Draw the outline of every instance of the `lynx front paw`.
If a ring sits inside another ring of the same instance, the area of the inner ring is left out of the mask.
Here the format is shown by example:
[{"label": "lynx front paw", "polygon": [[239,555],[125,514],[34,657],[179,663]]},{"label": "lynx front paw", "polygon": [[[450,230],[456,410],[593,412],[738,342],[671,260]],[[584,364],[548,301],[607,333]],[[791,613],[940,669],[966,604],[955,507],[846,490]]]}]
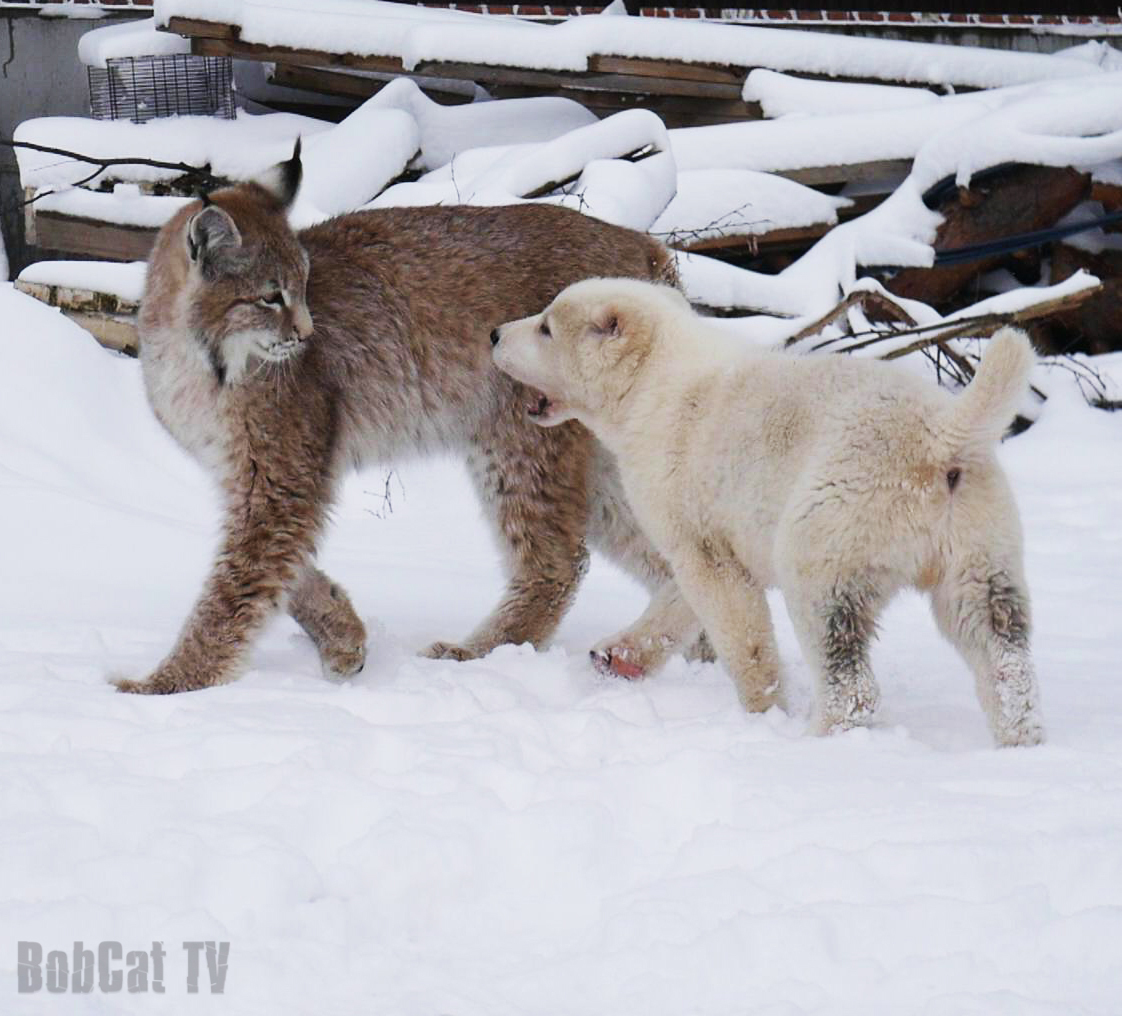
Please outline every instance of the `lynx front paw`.
[{"label": "lynx front paw", "polygon": [[594,669],[602,675],[619,677],[629,680],[637,680],[646,676],[647,670],[638,651],[626,646],[616,646],[591,650],[589,655]]},{"label": "lynx front paw", "polygon": [[482,654],[469,647],[446,642],[438,641],[423,650],[419,655],[430,659],[464,661],[478,658]]},{"label": "lynx front paw", "polygon": [[174,674],[163,671],[156,671],[145,680],[135,680],[123,678],[110,680],[119,692],[134,694],[157,695],[165,695],[192,690],[207,686],[203,684],[184,681],[178,678]]},{"label": "lynx front paw", "polygon": [[331,677],[342,679],[353,677],[364,669],[366,658],[366,647],[364,642],[356,646],[341,644],[319,647],[321,663],[327,673]]}]

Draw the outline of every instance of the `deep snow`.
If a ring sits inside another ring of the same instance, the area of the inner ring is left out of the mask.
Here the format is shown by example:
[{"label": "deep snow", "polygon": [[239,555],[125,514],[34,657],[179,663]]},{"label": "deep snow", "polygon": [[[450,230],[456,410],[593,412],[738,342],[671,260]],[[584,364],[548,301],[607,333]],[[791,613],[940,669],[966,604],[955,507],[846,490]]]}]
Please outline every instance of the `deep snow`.
[{"label": "deep snow", "polygon": [[[4,1012],[524,1016],[729,1014],[1116,1014],[1122,929],[1122,701],[1118,577],[1122,568],[1122,417],[1087,409],[1061,373],[1038,425],[1000,450],[1023,510],[1048,745],[1032,750],[994,750],[963,664],[940,639],[919,597],[903,597],[889,610],[874,658],[885,696],[877,727],[821,740],[804,733],[808,677],[780,604],[773,602],[795,714],[745,717],[721,668],[675,660],[658,678],[635,684],[597,678],[585,650],[642,609],[642,594],[597,560],[552,650],[503,647],[484,660],[461,664],[416,659],[418,646],[467,633],[501,587],[495,560],[461,469],[454,463],[406,463],[391,480],[392,511],[383,503],[384,475],[374,470],[350,483],[322,556],[328,571],[346,585],[372,633],[367,670],[345,685],[322,679],[311,644],[283,617],[268,628],[240,682],[171,699],[119,696],[104,681],[110,673],[144,674],[170,646],[209,561],[218,517],[206,480],[161,431],[145,406],[136,362],[109,354],[56,313],[0,284],[0,811],[0,996]],[[168,948],[166,995],[16,995],[16,940],[69,950],[76,939]],[[229,940],[229,973],[222,999],[188,996],[182,940]]]}]

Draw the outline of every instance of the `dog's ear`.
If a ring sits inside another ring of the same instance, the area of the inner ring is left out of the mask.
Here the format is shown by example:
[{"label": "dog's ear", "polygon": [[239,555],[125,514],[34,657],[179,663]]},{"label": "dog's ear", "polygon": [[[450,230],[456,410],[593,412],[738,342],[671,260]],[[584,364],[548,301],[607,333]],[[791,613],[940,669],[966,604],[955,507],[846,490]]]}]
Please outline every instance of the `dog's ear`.
[{"label": "dog's ear", "polygon": [[605,339],[617,337],[623,332],[623,320],[620,309],[614,305],[607,305],[599,310],[593,321],[593,329],[598,336]]}]

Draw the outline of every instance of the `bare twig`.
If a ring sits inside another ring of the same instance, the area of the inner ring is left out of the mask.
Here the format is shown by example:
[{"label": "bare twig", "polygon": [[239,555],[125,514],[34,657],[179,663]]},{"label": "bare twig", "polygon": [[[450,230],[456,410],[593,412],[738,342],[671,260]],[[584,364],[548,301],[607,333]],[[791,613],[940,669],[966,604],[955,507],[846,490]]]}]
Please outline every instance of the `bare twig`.
[{"label": "bare twig", "polygon": [[725,213],[705,225],[692,229],[684,229],[650,233],[668,246],[681,247],[718,237],[724,237],[733,235],[742,236],[751,254],[755,255],[758,250],[758,236],[754,234],[736,234],[733,228],[757,225],[768,220],[735,219],[734,217],[753,205],[750,200],[740,206]]},{"label": "bare twig", "polygon": [[[905,310],[889,297],[873,290],[861,290],[850,293],[828,313],[805,327],[785,341],[785,346],[790,347],[807,338],[819,333],[855,306],[860,306],[864,311],[874,307],[887,317],[913,327],[917,324]],[[834,340],[828,340],[813,348],[818,349]],[[872,334],[883,334],[874,330]],[[889,334],[903,334],[905,331]]]},{"label": "bare twig", "polygon": [[[43,153],[61,156],[66,160],[95,166],[94,171],[69,186],[81,186],[91,182],[111,167],[121,165],[135,165],[175,171],[187,178],[192,185],[205,191],[221,185],[224,181],[214,176],[209,165],[197,166],[181,162],[172,162],[141,157],[118,157],[102,158],[68,150],[29,142],[16,141],[0,137],[0,146],[16,149],[20,148]],[[45,190],[22,203],[17,207],[23,207],[54,191]]]},{"label": "bare twig", "polygon": [[383,491],[379,493],[367,490],[363,492],[381,500],[380,508],[376,509],[364,509],[379,520],[383,520],[393,513],[394,508],[393,497],[393,481],[395,480],[400,491],[404,495],[404,487],[396,471],[391,469],[385,474]]},{"label": "bare twig", "polygon": [[[528,200],[545,196],[577,180],[584,171],[584,166],[579,171],[562,179],[543,183],[529,192],[520,196]],[[616,157],[621,161],[638,162],[657,154],[661,151],[652,145],[648,145]]]}]

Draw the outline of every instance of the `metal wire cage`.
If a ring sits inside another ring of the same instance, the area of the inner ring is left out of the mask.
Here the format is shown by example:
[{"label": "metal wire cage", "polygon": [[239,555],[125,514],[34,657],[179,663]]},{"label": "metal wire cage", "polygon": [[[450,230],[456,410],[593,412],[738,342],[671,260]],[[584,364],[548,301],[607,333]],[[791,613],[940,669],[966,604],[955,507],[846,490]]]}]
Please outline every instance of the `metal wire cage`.
[{"label": "metal wire cage", "polygon": [[92,117],[99,119],[127,119],[138,123],[157,118],[178,115],[209,115],[232,119],[235,115],[232,81],[232,60],[227,57],[200,56],[185,54],[114,58],[106,60],[106,67],[88,67],[88,74]]}]

